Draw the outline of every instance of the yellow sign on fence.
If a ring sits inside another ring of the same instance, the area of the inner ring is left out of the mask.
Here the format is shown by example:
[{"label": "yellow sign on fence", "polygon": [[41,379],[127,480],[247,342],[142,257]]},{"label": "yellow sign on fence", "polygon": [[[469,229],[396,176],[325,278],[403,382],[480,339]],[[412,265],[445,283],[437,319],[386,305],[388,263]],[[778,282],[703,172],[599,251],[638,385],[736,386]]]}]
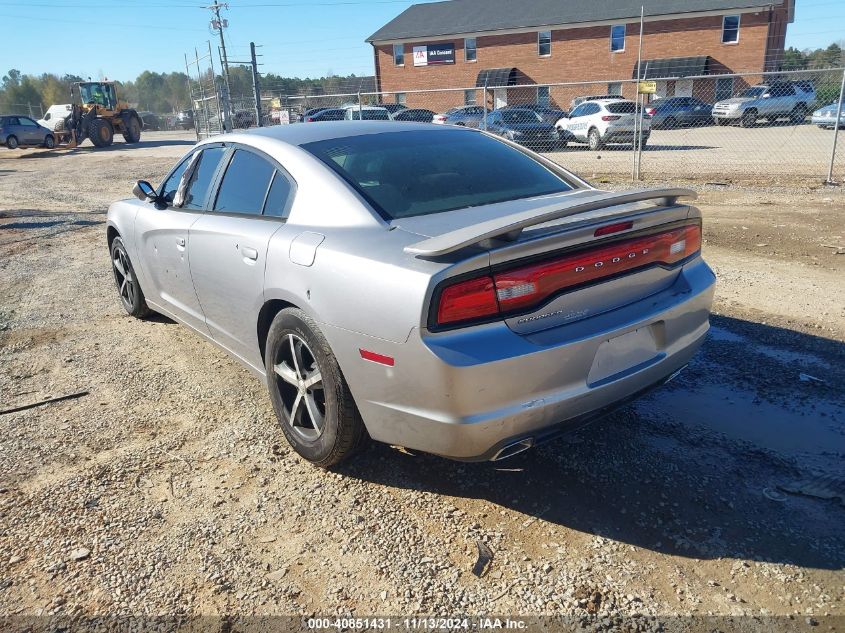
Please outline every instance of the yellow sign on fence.
[{"label": "yellow sign on fence", "polygon": [[638,94],[652,94],[656,93],[657,87],[656,81],[640,81],[638,85]]}]

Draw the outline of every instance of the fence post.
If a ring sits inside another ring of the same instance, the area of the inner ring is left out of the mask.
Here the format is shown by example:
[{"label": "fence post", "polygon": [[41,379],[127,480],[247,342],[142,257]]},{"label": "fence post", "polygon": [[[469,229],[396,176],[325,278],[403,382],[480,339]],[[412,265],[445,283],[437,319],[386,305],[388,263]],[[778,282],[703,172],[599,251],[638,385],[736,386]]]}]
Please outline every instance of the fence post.
[{"label": "fence post", "polygon": [[[634,126],[634,135],[632,165],[632,182],[638,181],[640,177],[639,172],[639,161],[638,157],[641,143],[642,123],[641,115],[637,112],[635,117]],[[643,80],[641,72],[644,18],[644,4],[641,9],[637,63],[636,69],[637,73],[635,88],[635,97],[636,109],[639,109],[640,95],[639,82]]]},{"label": "fence post", "polygon": [[358,120],[363,120],[363,112],[362,114],[363,107],[361,94],[360,89],[357,94],[358,108]]},{"label": "fence post", "polygon": [[843,107],[842,101],[845,96],[845,68],[843,68],[843,75],[840,90],[836,114],[834,122],[833,139],[829,169],[827,179],[824,184],[834,184],[833,177],[834,164],[837,146],[838,134]]},{"label": "fence post", "polygon": [[254,42],[250,42],[252,73],[255,103],[256,118],[257,118],[256,124],[258,127],[262,127],[262,111],[260,97],[260,82],[258,73],[255,46]]},{"label": "fence post", "polygon": [[487,99],[488,81],[489,77],[485,74],[484,88],[482,97],[483,101],[484,113],[484,117],[482,121],[482,129],[487,130],[487,125],[486,118],[488,113],[487,110]]},{"label": "fence post", "polygon": [[193,89],[187,55],[185,52],[185,57],[186,71],[189,95],[191,111],[193,112],[193,119],[196,136],[198,142],[200,139],[198,121],[196,110],[195,100],[193,94]]}]

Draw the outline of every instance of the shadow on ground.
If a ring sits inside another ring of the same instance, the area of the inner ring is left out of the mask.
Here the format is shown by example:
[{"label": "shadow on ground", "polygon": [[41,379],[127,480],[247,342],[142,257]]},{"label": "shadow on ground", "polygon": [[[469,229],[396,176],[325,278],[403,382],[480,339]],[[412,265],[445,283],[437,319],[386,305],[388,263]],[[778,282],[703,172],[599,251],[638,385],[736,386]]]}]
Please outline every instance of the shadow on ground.
[{"label": "shadow on ground", "polygon": [[[685,401],[705,384],[725,384],[733,392],[747,395],[743,408],[734,412],[738,424],[755,419],[762,404],[783,407],[799,424],[803,399],[841,403],[845,397],[845,344],[771,326],[723,317],[712,318],[718,329],[736,334],[736,340],[711,339],[683,377],[637,403],[557,441],[502,462],[465,464],[427,455],[406,455],[375,443],[364,456],[338,468],[345,475],[391,487],[458,497],[478,498],[546,522],[666,554],[702,559],[731,558],[764,561],[833,570],[845,567],[845,509],[835,501],[780,494],[776,485],[805,475],[803,460],[688,422],[683,414],[669,419],[651,410],[659,398],[671,400],[682,413]],[[815,355],[815,361],[837,367],[828,384],[807,384],[796,377],[806,364],[799,358],[789,358],[789,349]],[[804,423],[803,433],[814,433],[827,426],[836,427],[839,446],[831,447],[845,457],[845,417],[840,406],[838,418]],[[772,356],[770,349],[786,351],[785,359]]]}]

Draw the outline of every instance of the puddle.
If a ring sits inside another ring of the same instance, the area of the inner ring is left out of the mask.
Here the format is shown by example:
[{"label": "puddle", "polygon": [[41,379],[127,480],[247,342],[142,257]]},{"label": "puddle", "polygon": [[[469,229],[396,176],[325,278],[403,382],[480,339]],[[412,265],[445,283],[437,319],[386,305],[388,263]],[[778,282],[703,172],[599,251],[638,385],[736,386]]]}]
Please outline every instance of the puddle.
[{"label": "puddle", "polygon": [[831,367],[826,361],[810,353],[796,352],[759,344],[726,329],[711,325],[709,333],[709,339],[713,341],[720,341],[734,343],[743,343],[750,346],[749,351],[759,353],[784,363],[791,363],[796,362],[805,365],[812,365],[827,368]]},{"label": "puddle", "polygon": [[843,472],[843,459],[845,455],[845,409],[833,403],[819,399],[813,399],[813,407],[793,400],[788,408],[757,399],[754,393],[720,385],[704,384],[688,389],[679,388],[658,390],[635,405],[639,413],[654,419],[678,420],[693,432],[702,427],[797,460],[802,467],[825,470],[829,472]]}]

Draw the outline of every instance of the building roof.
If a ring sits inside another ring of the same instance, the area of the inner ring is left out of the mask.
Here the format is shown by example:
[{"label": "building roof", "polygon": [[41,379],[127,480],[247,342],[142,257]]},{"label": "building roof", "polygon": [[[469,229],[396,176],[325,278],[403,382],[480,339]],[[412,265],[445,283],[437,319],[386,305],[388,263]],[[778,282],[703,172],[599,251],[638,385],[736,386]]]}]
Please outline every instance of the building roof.
[{"label": "building roof", "polygon": [[[595,22],[611,20],[639,20],[643,0],[447,0],[440,2],[413,5],[370,36],[368,42],[444,36],[469,33],[493,32],[502,30]],[[726,11],[778,5],[788,2],[790,10],[794,0],[649,0],[645,5],[645,17],[714,11]]]}]

